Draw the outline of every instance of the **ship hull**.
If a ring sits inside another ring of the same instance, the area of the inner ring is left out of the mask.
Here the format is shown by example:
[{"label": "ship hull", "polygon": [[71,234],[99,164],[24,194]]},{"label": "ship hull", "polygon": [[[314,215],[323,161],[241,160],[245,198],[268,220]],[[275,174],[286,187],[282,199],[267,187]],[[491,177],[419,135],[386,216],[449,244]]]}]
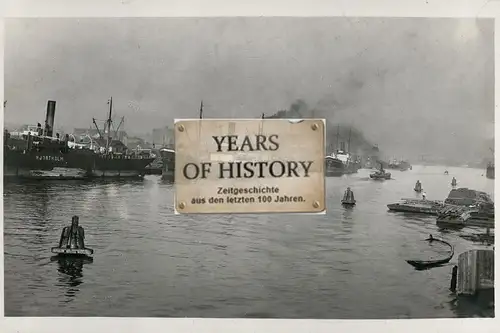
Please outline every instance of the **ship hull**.
[{"label": "ship hull", "polygon": [[88,173],[90,177],[99,178],[124,178],[143,177],[147,172],[147,166],[154,161],[154,158],[119,158],[102,155],[96,155],[91,158],[92,165],[88,168],[89,172]]},{"label": "ship hull", "polygon": [[161,177],[162,180],[173,181],[175,177],[175,173],[172,169],[171,171],[163,171]]},{"label": "ship hull", "polygon": [[331,157],[328,156],[325,160],[325,176],[330,177],[338,177],[343,175],[346,173],[346,169],[344,164],[341,160]]},{"label": "ship hull", "polygon": [[68,165],[68,155],[60,151],[37,151],[35,150],[27,151],[4,149],[4,168],[3,172],[4,178],[42,179],[85,179],[86,171],[82,168],[74,168]]},{"label": "ship hull", "polygon": [[67,168],[61,167],[56,167],[51,170],[31,169],[24,169],[20,168],[6,167],[4,170],[4,179],[7,178],[31,179],[40,180],[84,180],[87,176],[87,172],[82,169]]},{"label": "ship hull", "polygon": [[134,170],[102,170],[96,169],[91,172],[89,176],[92,177],[96,178],[100,178],[109,177],[114,178],[139,177],[143,177],[146,173],[146,171]]},{"label": "ship hull", "polygon": [[61,180],[65,179],[72,180],[76,179],[114,177],[143,177],[147,172],[146,167],[155,159],[151,158],[131,158],[125,157],[119,158],[103,155],[98,155],[91,151],[75,150],[70,150],[65,153],[61,152],[40,152],[33,150],[27,152],[19,150],[4,150],[4,178],[15,177],[29,179],[57,179]]},{"label": "ship hull", "polygon": [[162,160],[162,177],[161,175],[162,180],[171,181],[173,181],[175,177],[175,152],[172,150],[161,149],[160,152]]}]

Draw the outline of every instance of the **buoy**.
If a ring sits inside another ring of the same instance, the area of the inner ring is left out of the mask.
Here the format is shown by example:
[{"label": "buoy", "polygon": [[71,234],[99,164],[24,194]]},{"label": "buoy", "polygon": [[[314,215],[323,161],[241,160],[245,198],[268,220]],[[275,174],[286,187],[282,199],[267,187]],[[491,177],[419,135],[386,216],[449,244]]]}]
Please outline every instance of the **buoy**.
[{"label": "buoy", "polygon": [[354,199],[354,195],[349,186],[344,193],[344,195],[341,201],[342,204],[345,205],[351,205],[351,206],[356,204],[356,200]]},{"label": "buoy", "polygon": [[414,190],[415,191],[419,193],[422,192],[422,186],[419,180],[418,179],[415,185]]},{"label": "buoy", "polygon": [[83,227],[79,226],[79,217],[75,215],[72,218],[72,224],[68,227],[64,227],[61,233],[60,239],[58,247],[53,247],[50,252],[57,254],[61,256],[81,256],[90,257],[94,252],[91,248],[86,248],[84,242],[85,236]]}]

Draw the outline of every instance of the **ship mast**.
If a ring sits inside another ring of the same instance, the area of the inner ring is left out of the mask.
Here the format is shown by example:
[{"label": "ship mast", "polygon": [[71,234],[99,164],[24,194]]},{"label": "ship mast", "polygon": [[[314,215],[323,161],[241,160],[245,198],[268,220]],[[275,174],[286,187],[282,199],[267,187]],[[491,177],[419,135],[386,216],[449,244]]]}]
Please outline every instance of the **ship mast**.
[{"label": "ship mast", "polygon": [[112,98],[111,96],[108,102],[109,106],[109,113],[107,121],[107,127],[108,131],[107,135],[106,148],[108,150],[112,139],[111,134],[111,130],[112,118],[111,120],[112,112]]},{"label": "ship mast", "polygon": [[337,130],[336,146],[336,152],[338,152],[339,146],[339,137],[340,125],[338,125]]},{"label": "ship mast", "polygon": [[350,148],[351,134],[352,128],[351,126],[349,131],[348,146],[348,151],[350,154],[351,150]]},{"label": "ship mast", "polygon": [[118,134],[120,128],[124,122],[125,118],[126,117],[122,117],[120,122],[118,126],[115,131],[114,135],[114,139],[118,139],[117,140],[119,139]]}]

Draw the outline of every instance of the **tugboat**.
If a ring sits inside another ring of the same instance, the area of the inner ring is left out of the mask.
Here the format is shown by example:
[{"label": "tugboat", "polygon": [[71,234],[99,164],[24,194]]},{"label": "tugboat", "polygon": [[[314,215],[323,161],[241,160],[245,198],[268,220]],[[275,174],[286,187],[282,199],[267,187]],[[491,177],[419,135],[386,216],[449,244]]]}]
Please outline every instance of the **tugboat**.
[{"label": "tugboat", "polygon": [[385,171],[381,163],[380,164],[380,169],[377,171],[371,174],[370,173],[370,178],[376,180],[387,180],[391,179],[391,173]]}]

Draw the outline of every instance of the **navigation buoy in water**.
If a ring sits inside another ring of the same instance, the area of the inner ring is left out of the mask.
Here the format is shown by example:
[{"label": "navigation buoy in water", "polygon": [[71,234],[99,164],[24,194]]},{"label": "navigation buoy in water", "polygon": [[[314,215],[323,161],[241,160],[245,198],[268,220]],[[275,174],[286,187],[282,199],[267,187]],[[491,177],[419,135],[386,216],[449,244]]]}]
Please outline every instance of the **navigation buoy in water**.
[{"label": "navigation buoy in water", "polygon": [[414,191],[418,193],[422,192],[422,185],[418,179],[415,185],[414,190]]},{"label": "navigation buoy in water", "polygon": [[94,251],[90,248],[86,248],[84,242],[85,236],[83,227],[79,226],[79,217],[75,215],[72,218],[72,222],[71,226],[64,227],[61,233],[60,239],[58,247],[52,247],[51,252],[62,256],[91,257]]},{"label": "navigation buoy in water", "polygon": [[457,182],[454,176],[451,183],[451,184],[454,188],[457,184]]},{"label": "navigation buoy in water", "polygon": [[354,199],[354,195],[349,186],[344,193],[343,197],[341,201],[342,205],[352,206],[356,204],[356,200]]}]

